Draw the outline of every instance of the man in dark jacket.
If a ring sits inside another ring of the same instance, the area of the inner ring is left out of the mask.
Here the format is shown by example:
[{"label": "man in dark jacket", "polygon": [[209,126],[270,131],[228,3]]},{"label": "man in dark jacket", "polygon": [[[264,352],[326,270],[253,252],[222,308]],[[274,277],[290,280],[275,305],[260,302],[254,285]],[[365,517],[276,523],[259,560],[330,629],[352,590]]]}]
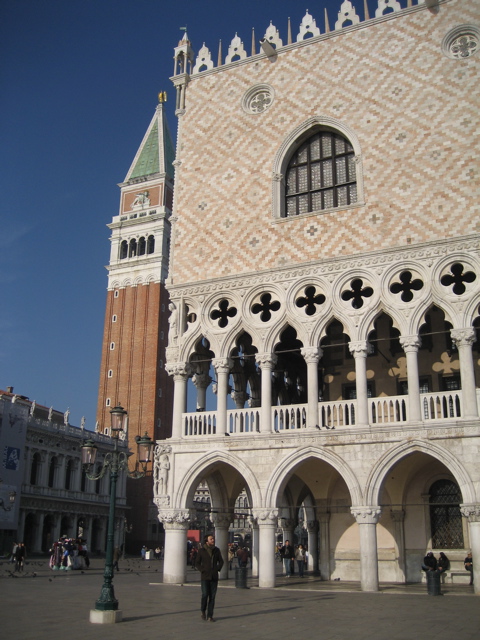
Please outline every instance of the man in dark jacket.
[{"label": "man in dark jacket", "polygon": [[287,539],[284,546],[280,549],[280,553],[282,558],[284,562],[285,572],[286,577],[290,577],[292,574],[292,565],[295,553],[294,547],[290,543]]},{"label": "man in dark jacket", "polygon": [[218,582],[218,573],[222,569],[224,562],[220,551],[215,545],[215,537],[210,534],[205,537],[203,546],[198,553],[195,562],[195,568],[201,572],[201,618],[214,623],[213,613]]},{"label": "man in dark jacket", "polygon": [[436,571],[437,569],[437,561],[435,557],[434,556],[433,552],[428,552],[424,559],[422,566],[423,571]]}]

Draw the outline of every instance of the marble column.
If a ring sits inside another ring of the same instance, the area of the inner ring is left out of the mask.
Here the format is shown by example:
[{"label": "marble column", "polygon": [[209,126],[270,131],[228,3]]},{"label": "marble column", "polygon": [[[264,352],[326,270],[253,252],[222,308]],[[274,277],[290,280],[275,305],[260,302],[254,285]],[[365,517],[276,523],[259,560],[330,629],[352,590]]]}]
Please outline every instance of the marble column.
[{"label": "marble column", "polygon": [[473,568],[474,590],[475,595],[480,595],[480,562],[475,560],[476,558],[480,558],[480,504],[460,504],[462,515],[467,518],[469,528],[470,548],[472,553],[473,563]]},{"label": "marble column", "polygon": [[319,527],[318,543],[319,547],[319,567],[322,580],[329,580],[331,575],[330,558],[330,531],[329,527],[330,517],[330,512],[319,512],[317,516]]},{"label": "marble column", "polygon": [[376,526],[381,514],[381,509],[376,506],[351,506],[351,513],[356,519],[359,528],[360,550],[361,587],[363,591],[378,591],[379,582],[378,577],[378,563]]},{"label": "marble column", "polygon": [[366,369],[366,362],[368,351],[368,346],[367,341],[349,342],[349,349],[353,356],[355,361],[356,387],[357,398],[356,403],[357,407],[355,421],[355,426],[360,427],[365,427],[369,425],[368,410],[367,382]]},{"label": "marble column", "polygon": [[419,336],[414,335],[412,336],[404,336],[400,337],[400,343],[406,355],[407,369],[408,393],[408,418],[409,422],[418,422],[422,419],[420,395],[418,360],[418,350],[421,344]]},{"label": "marble column", "polygon": [[253,516],[257,519],[259,530],[259,588],[270,588],[275,587],[275,534],[277,527],[278,513],[278,509],[266,509],[264,510],[254,511]]},{"label": "marble column", "polygon": [[283,535],[283,543],[284,545],[287,539],[293,547],[294,544],[293,534],[294,535],[295,522],[293,518],[279,517],[279,525],[282,529]]},{"label": "marble column", "polygon": [[318,364],[319,360],[322,355],[322,349],[315,347],[310,347],[308,348],[301,348],[301,354],[305,359],[307,366],[307,391],[308,395],[307,418],[307,429],[314,429],[319,425],[318,406]]},{"label": "marble column", "polygon": [[178,362],[166,365],[166,370],[168,374],[173,376],[174,382],[173,416],[172,421],[172,438],[181,438],[184,434],[182,419],[182,413],[185,413],[187,409],[187,386],[188,380],[193,372],[192,366],[188,363]]},{"label": "marble column", "polygon": [[230,526],[233,521],[233,512],[210,512],[210,518],[215,528],[215,544],[221,552],[224,563],[223,567],[219,574],[219,579],[221,580],[228,579],[228,569],[229,565],[228,560],[228,531]]},{"label": "marble column", "polygon": [[406,583],[406,561],[405,548],[404,525],[405,511],[397,509],[389,511],[394,524],[394,535],[396,551],[395,581],[401,583]]},{"label": "marble column", "polygon": [[187,558],[187,533],[191,519],[189,510],[174,510],[159,513],[159,519],[163,524],[165,531],[164,564],[164,572],[163,579],[164,583],[183,584],[186,580]]},{"label": "marble column", "polygon": [[314,575],[318,575],[319,571],[318,558],[318,522],[315,520],[307,520],[308,546],[308,563],[307,570],[312,571]]},{"label": "marble column", "polygon": [[260,433],[271,433],[272,429],[271,419],[272,391],[272,372],[277,361],[277,355],[270,353],[264,353],[262,354],[256,354],[255,358],[256,362],[261,368],[261,404],[260,427]]},{"label": "marble column", "polygon": [[252,577],[258,577],[259,571],[259,529],[257,521],[253,516],[249,516],[248,519],[252,533],[252,545],[250,550],[251,552],[251,557]]},{"label": "marble column", "polygon": [[215,368],[217,379],[217,431],[217,435],[223,435],[227,433],[227,407],[228,381],[232,364],[233,364],[230,358],[222,358],[218,359],[213,359],[212,364]]},{"label": "marble column", "polygon": [[466,328],[462,329],[453,329],[450,333],[452,339],[457,347],[459,355],[460,370],[462,393],[463,417],[469,419],[474,419],[479,418],[476,391],[474,365],[472,347],[475,341],[476,335],[474,328]]},{"label": "marble column", "polygon": [[212,381],[212,379],[208,373],[195,373],[192,379],[195,386],[197,390],[197,398],[196,405],[197,411],[205,411],[206,407],[206,391],[208,387]]}]

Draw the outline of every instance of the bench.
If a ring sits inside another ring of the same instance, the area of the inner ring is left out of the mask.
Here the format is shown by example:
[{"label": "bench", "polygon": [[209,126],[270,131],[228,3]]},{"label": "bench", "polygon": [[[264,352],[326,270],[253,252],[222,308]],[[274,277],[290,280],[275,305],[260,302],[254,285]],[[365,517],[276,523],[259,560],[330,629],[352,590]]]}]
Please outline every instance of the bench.
[{"label": "bench", "polygon": [[457,581],[456,580],[458,577],[458,582],[462,584],[469,584],[471,579],[471,572],[465,570],[463,571],[455,571],[449,572],[450,574],[450,581],[452,584]]}]

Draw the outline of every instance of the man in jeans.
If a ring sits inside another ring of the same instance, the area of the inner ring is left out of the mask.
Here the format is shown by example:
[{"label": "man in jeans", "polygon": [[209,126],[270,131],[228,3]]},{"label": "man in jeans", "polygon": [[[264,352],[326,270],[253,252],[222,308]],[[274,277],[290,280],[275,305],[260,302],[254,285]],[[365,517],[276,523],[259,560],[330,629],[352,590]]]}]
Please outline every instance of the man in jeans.
[{"label": "man in jeans", "polygon": [[290,577],[292,573],[292,569],[291,567],[292,563],[295,553],[293,546],[289,544],[291,543],[287,539],[284,546],[280,550],[281,557],[283,558],[286,577]]},{"label": "man in jeans", "polygon": [[218,573],[222,569],[224,562],[220,551],[215,545],[215,537],[210,534],[204,537],[204,545],[199,551],[196,558],[195,565],[196,569],[201,572],[201,618],[210,622],[215,622],[213,615],[216,594],[218,583]]}]

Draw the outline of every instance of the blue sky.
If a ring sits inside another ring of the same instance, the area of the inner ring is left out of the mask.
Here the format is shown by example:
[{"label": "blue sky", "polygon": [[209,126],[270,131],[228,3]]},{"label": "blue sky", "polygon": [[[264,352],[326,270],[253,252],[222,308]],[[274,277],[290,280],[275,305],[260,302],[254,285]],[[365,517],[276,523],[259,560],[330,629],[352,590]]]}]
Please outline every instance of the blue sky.
[{"label": "blue sky", "polygon": [[[335,23],[342,0],[318,0],[304,3],[282,0],[228,2],[217,0],[170,2],[163,0],[2,0],[0,7],[0,163],[1,221],[0,244],[0,388],[14,386],[15,392],[64,412],[69,406],[71,424],[78,425],[85,415],[87,428],[94,429],[106,293],[109,246],[107,224],[118,211],[119,191],[117,184],[123,180],[152,117],[159,91],[166,90],[170,98],[167,104],[170,127],[175,137],[174,92],[169,78],[173,72],[173,50],[184,33],[179,28],[186,25],[195,53],[205,41],[216,64],[219,39],[225,56],[231,39],[238,33],[250,54],[252,26],[259,41],[272,20],[286,44],[288,16],[291,20],[294,40],[307,8],[324,33],[324,7],[328,10],[331,29]],[[352,1],[363,21],[363,0]],[[369,0],[370,13],[373,17],[378,1]]]}]

